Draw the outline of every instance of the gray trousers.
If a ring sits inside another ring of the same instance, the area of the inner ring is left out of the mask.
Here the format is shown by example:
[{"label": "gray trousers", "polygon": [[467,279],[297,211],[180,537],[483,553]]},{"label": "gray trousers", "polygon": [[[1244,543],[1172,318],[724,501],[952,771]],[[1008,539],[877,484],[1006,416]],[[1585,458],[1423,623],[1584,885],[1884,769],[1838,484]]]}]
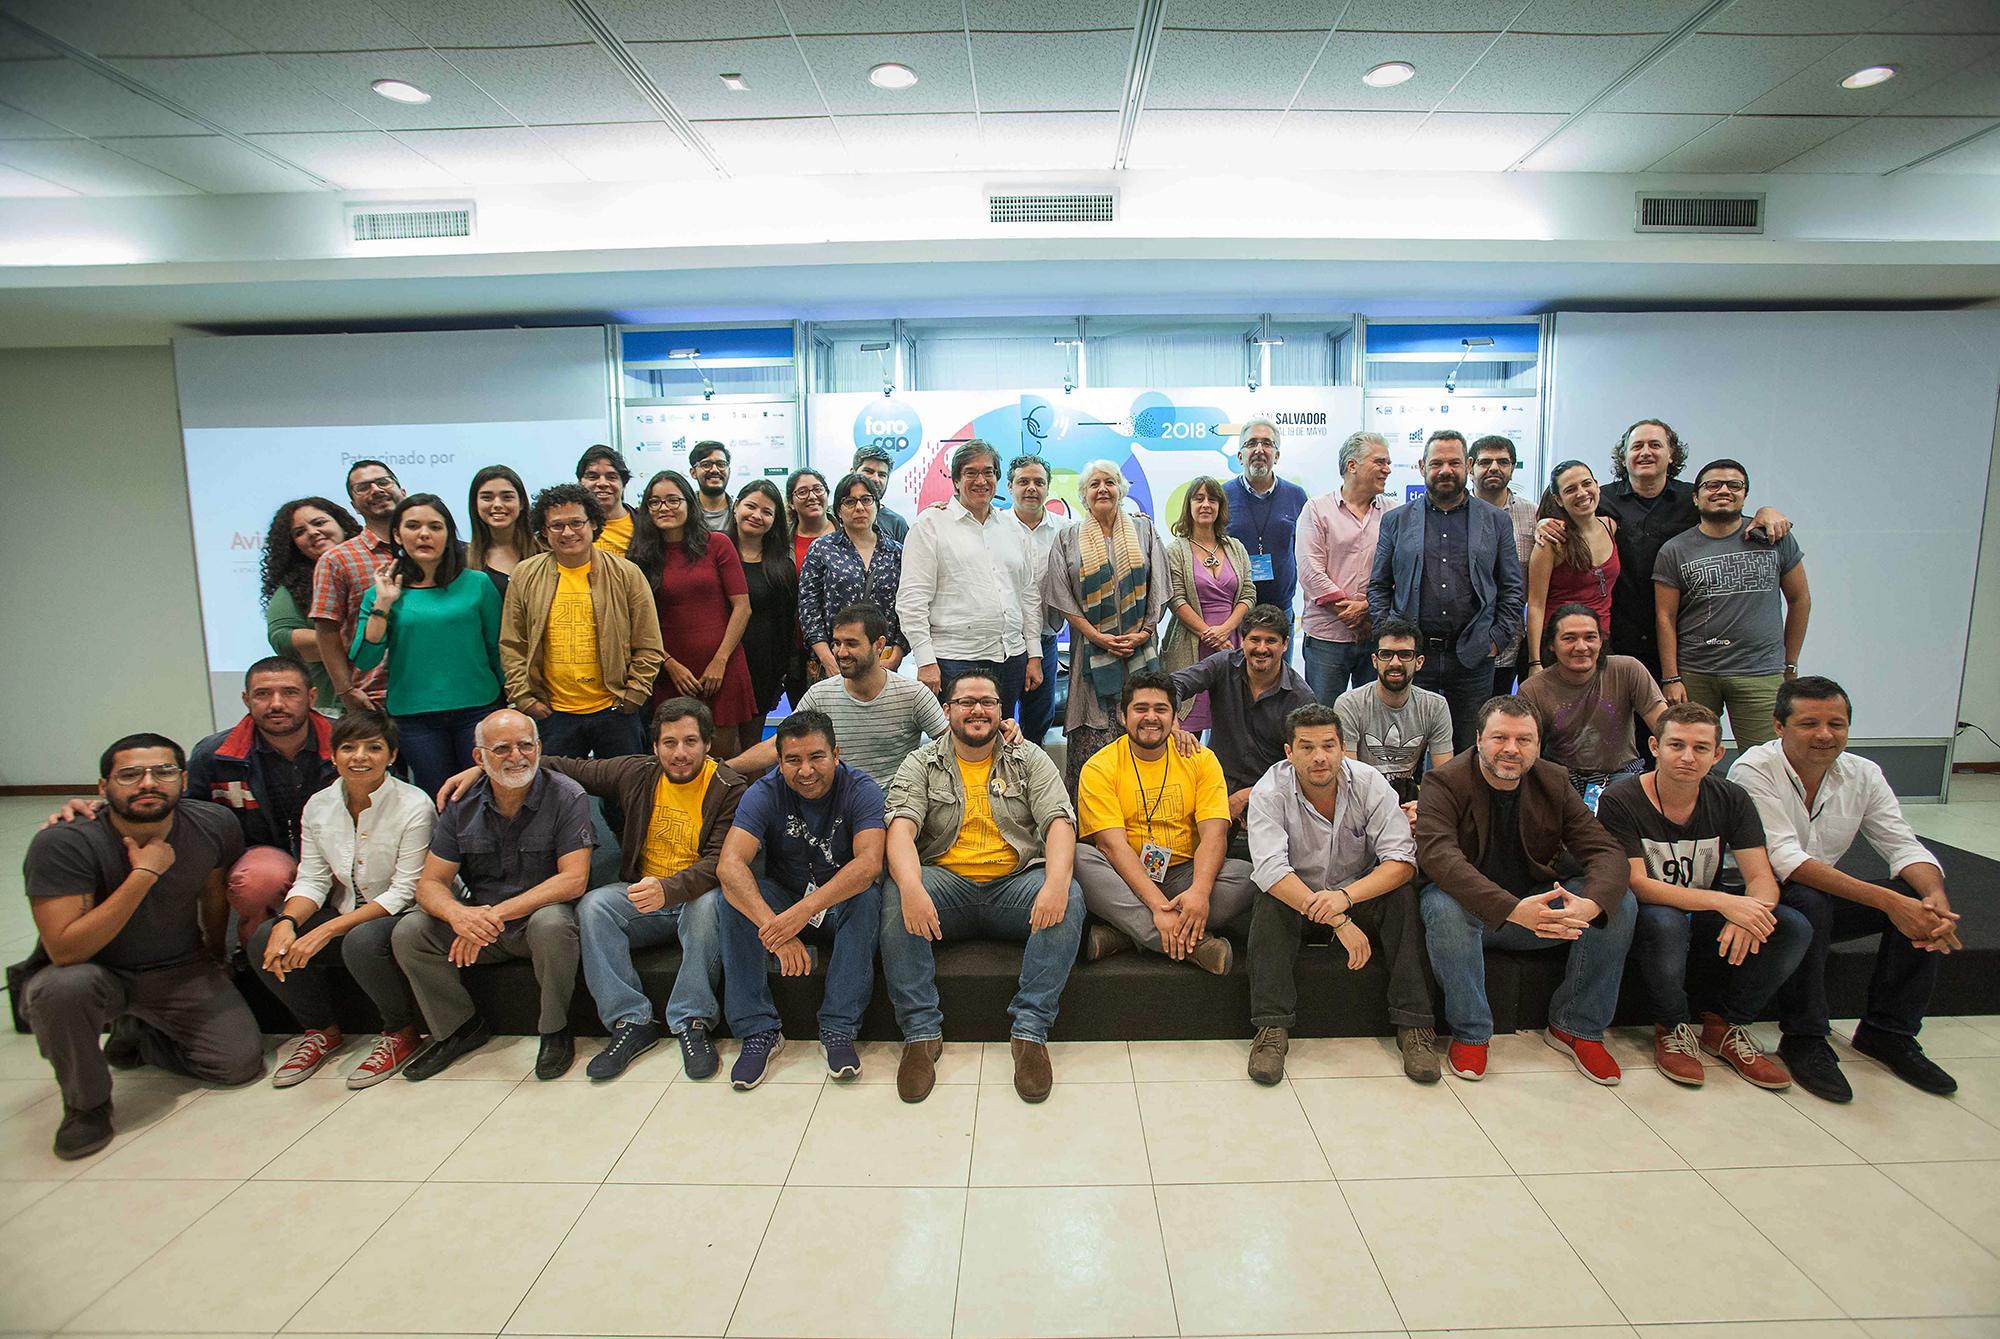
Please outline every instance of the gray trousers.
[{"label": "gray trousers", "polygon": [[[392,954],[392,936],[398,917],[390,916],[365,922],[340,937],[338,951],[349,973],[368,995],[381,1015],[383,1033],[401,1032],[417,1025],[417,1009],[409,987]],[[336,1014],[323,965],[331,946],[304,969],[287,972],[283,981],[261,967],[275,920],[268,920],[253,932],[247,950],[261,982],[288,1010],[302,1029],[337,1030]],[[323,907],[301,928],[311,930],[340,914]]]},{"label": "gray trousers", "polygon": [[81,1110],[99,1107],[112,1098],[112,1075],[99,1044],[106,1025],[127,1014],[140,1023],[140,1052],[148,1064],[204,1081],[233,1086],[253,1082],[263,1073],[262,1041],[255,1018],[225,971],[207,961],[145,971],[128,971],[91,962],[48,966],[35,973],[25,989],[22,1008],[42,1055],[53,1065],[66,1107]]},{"label": "gray trousers", "polygon": [[[530,958],[540,992],[539,1032],[550,1033],[566,1029],[579,966],[580,943],[576,904],[558,903],[541,907],[524,920],[510,921],[496,942],[481,948],[477,964]],[[434,1039],[447,1037],[472,1018],[476,1009],[457,968],[446,957],[455,935],[448,923],[433,918],[419,906],[399,917],[391,937],[395,959],[407,979]]]},{"label": "gray trousers", "polygon": [[[1089,841],[1078,841],[1074,876],[1080,885],[1087,910],[1145,948],[1158,952],[1164,951],[1161,937],[1150,910],[1107,859]],[[1242,860],[1224,859],[1211,894],[1208,924],[1213,932],[1250,909],[1256,892],[1251,866]],[[1193,879],[1193,860],[1171,866],[1159,888],[1169,899],[1187,890]]]}]

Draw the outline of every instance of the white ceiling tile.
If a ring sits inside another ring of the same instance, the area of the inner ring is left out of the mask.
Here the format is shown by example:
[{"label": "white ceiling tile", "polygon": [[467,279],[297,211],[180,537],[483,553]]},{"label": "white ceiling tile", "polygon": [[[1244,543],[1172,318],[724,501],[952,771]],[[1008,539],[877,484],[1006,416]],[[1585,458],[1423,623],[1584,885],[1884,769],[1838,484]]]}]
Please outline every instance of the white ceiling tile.
[{"label": "white ceiling tile", "polygon": [[784,17],[773,0],[736,0],[729,4],[714,4],[711,0],[592,0],[592,5],[616,35],[627,41],[686,41],[784,37],[789,35]]},{"label": "white ceiling tile", "polygon": [[202,134],[205,129],[75,62],[64,60],[0,62],[0,95],[10,105],[77,135]]},{"label": "white ceiling tile", "polygon": [[[965,37],[962,31],[950,34],[899,34],[853,37],[831,36],[801,37],[800,46],[831,111],[836,115],[971,111],[974,107]],[[913,88],[897,91],[879,89],[868,82],[867,73],[872,66],[885,62],[901,62],[916,71],[920,80]]]},{"label": "white ceiling tile", "polygon": [[1664,35],[1676,30],[1704,8],[1707,0],[1537,0],[1510,31],[1519,33],[1606,34],[1643,34]]},{"label": "white ceiling tile", "polygon": [[1353,0],[1340,20],[1341,29],[1349,31],[1489,33],[1505,30],[1525,6],[1525,0]]},{"label": "white ceiling tile", "polygon": [[1669,173],[1764,173],[1857,123],[1851,118],[1734,117],[1726,119],[1652,164],[1648,171]]},{"label": "white ceiling tile", "polygon": [[1503,35],[1438,106],[1444,111],[1576,112],[1618,79],[1658,43],[1648,36],[1589,36]]},{"label": "white ceiling tile", "polygon": [[0,144],[0,161],[88,196],[182,195],[201,193],[194,186],[84,139],[8,141]]},{"label": "white ceiling tile", "polygon": [[253,54],[193,58],[119,59],[111,62],[118,69],[194,112],[240,133],[363,130],[370,128],[359,115],[266,55]]},{"label": "white ceiling tile", "polygon": [[1868,119],[1776,168],[1783,173],[1885,173],[1987,129],[2000,122],[1978,119],[1879,117]]},{"label": "white ceiling tile", "polygon": [[830,117],[812,117],[749,121],[706,121],[696,123],[696,129],[709,141],[731,175],[846,173],[852,170],[845,146],[836,133]]},{"label": "white ceiling tile", "polygon": [[1267,3],[1247,3],[1243,0],[1168,0],[1164,21],[1167,28],[1206,29],[1225,31],[1317,31],[1323,34],[1332,27],[1347,6],[1347,0],[1271,0]]},{"label": "white ceiling tile", "polygon": [[1844,39],[1833,36],[1758,37],[1697,34],[1670,52],[1609,98],[1602,110],[1630,112],[1706,112],[1728,114],[1740,110],[1841,45]]},{"label": "white ceiling tile", "polygon": [[461,189],[465,183],[391,136],[378,132],[355,133],[254,135],[250,138],[321,176],[352,190],[415,188]]},{"label": "white ceiling tile", "polygon": [[551,45],[592,41],[591,31],[565,0],[374,0],[377,5],[436,47],[486,47]]},{"label": "white ceiling tile", "polygon": [[1303,170],[1313,171],[1378,169],[1399,166],[1409,138],[1425,120],[1425,113],[1413,111],[1294,110],[1286,116],[1270,146],[1273,156]]},{"label": "white ceiling tile", "polygon": [[1986,57],[1923,89],[1895,106],[1896,115],[1947,115],[2000,116],[2000,55]]},{"label": "white ceiling tile", "polygon": [[964,13],[961,0],[784,0],[783,9],[797,35],[948,33],[964,31]]},{"label": "white ceiling tile", "polygon": [[18,60],[63,59],[58,49],[32,35],[10,26],[0,26],[0,60]]},{"label": "white ceiling tile", "polygon": [[1904,4],[1904,0],[1738,0],[1704,25],[1704,32],[1760,34],[1853,34],[1886,27],[1885,20]]},{"label": "white ceiling tile", "polygon": [[[1747,114],[1856,115],[1867,116],[1893,110],[1899,113],[1907,100],[1986,53],[2000,47],[2000,37],[1893,34],[1854,37],[1745,108]],[[1844,89],[1839,82],[1859,69],[1878,64],[1896,65],[1899,74],[1885,83],[1862,89]]]},{"label": "white ceiling tile", "polygon": [[1593,112],[1579,119],[1523,165],[1525,170],[1612,173],[1639,173],[1661,158],[1723,119],[1712,115],[1684,114],[1629,114]]},{"label": "white ceiling tile", "polygon": [[[1375,111],[1430,110],[1476,63],[1494,40],[1485,35],[1342,33],[1334,35],[1300,91],[1296,107],[1309,109]],[[1361,76],[1376,65],[1395,60],[1407,61],[1416,68],[1416,75],[1404,84],[1386,88],[1373,88],[1361,82]]]},{"label": "white ceiling tile", "polygon": [[1894,11],[1879,27],[1887,31],[1925,33],[1963,32],[1992,34],[2000,31],[2000,7],[1987,0],[1914,0],[1897,6]]},{"label": "white ceiling tile", "polygon": [[415,45],[416,35],[382,11],[370,0],[315,0],[309,5],[276,5],[267,0],[183,0],[190,6],[253,48],[267,52],[397,49]]},{"label": "white ceiling tile", "polygon": [[1147,109],[1283,110],[1290,102],[1324,40],[1323,33],[1198,31],[1170,30],[1161,34],[1149,78],[1146,100]]},{"label": "white ceiling tile", "polygon": [[1131,168],[1180,168],[1202,170],[1232,170],[1261,163],[1271,157],[1271,138],[1284,114],[1268,110],[1181,111],[1148,109],[1139,117],[1126,159]]},{"label": "white ceiling tile", "polygon": [[241,145],[223,136],[114,138],[98,141],[105,147],[215,194],[246,194],[313,191],[324,189],[307,176],[273,163]]},{"label": "white ceiling tile", "polygon": [[1395,166],[1433,170],[1468,171],[1502,171],[1564,120],[1558,115],[1436,113],[1405,141]]},{"label": "white ceiling tile", "polygon": [[918,114],[905,116],[849,116],[836,119],[836,129],[847,146],[849,159],[858,171],[866,173],[925,171],[978,171],[984,163],[977,118],[970,114]]},{"label": "white ceiling tile", "polygon": [[1988,133],[1981,138],[1910,170],[1911,175],[2000,175],[2000,133]]},{"label": "white ceiling tile", "polygon": [[19,138],[69,138],[69,133],[61,128],[4,103],[0,103],[0,139]]},{"label": "white ceiling tile", "polygon": [[1032,171],[1078,169],[1109,169],[1115,154],[1120,115],[1107,112],[1027,114],[983,112],[979,121],[987,168],[996,171]]},{"label": "white ceiling tile", "polygon": [[714,170],[667,126],[656,120],[646,122],[539,127],[536,134],[551,148],[595,181],[641,181],[706,180],[714,178]]},{"label": "white ceiling tile", "polygon": [[82,193],[27,172],[0,164],[0,198],[47,198],[74,197]]},{"label": "white ceiling tile", "polygon": [[7,0],[5,8],[8,15],[95,55],[165,56],[241,52],[249,49],[241,40],[176,0],[28,0]]},{"label": "white ceiling tile", "polygon": [[1132,38],[1129,31],[1033,34],[975,32],[971,37],[980,111],[1117,110],[1121,105]]},{"label": "white ceiling tile", "polygon": [[[731,41],[683,42],[633,42],[626,44],[636,59],[688,119],[758,119],[825,114],[826,106],[792,38]],[[726,72],[743,74],[748,86],[744,92],[732,92],[721,83],[720,75]]]},{"label": "white ceiling tile", "polygon": [[573,182],[585,180],[583,172],[565,159],[532,129],[496,128],[402,131],[397,136],[415,150],[474,186]]},{"label": "white ceiling tile", "polygon": [[1137,9],[1133,0],[966,0],[965,10],[972,32],[1073,32],[1115,29],[1133,30]]},{"label": "white ceiling tile", "polygon": [[[405,50],[392,51],[299,53],[273,57],[285,67],[362,116],[367,123],[389,130],[513,126],[517,122],[508,112],[432,50]],[[414,105],[395,102],[373,93],[371,83],[383,77],[404,80],[431,94],[431,102]]]},{"label": "white ceiling tile", "polygon": [[503,50],[445,50],[441,53],[462,73],[515,116],[530,124],[612,123],[653,119],[657,114],[603,48],[593,44],[535,48],[531,51]]}]

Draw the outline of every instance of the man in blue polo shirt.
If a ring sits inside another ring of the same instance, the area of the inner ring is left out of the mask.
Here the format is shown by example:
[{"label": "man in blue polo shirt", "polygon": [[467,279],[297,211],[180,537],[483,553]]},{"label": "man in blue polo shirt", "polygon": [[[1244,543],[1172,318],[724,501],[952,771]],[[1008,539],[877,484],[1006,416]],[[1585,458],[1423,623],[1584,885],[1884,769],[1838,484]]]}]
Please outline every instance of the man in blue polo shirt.
[{"label": "man in blue polo shirt", "polygon": [[1237,456],[1244,473],[1225,484],[1230,520],[1229,533],[1243,543],[1249,555],[1257,603],[1276,605],[1290,618],[1297,582],[1295,543],[1296,522],[1310,500],[1303,487],[1277,477],[1275,469],[1280,453],[1280,433],[1273,421],[1260,415],[1245,422],[1239,432]]},{"label": "man in blue polo shirt", "polygon": [[[810,975],[813,960],[801,937],[810,929],[833,940],[819,1022],[828,1070],[835,1079],[852,1079],[861,1069],[854,1041],[872,992],[875,951],[881,923],[881,879],[886,841],[883,791],[869,776],[840,762],[832,720],[823,712],[804,708],[785,718],[776,731],[778,771],[764,775],[745,792],[724,842],[717,874],[727,905],[720,916],[726,1017],[742,1048],[731,1074],[732,1087],[745,1091],[759,1084],[784,1043],[766,969],[774,955],[784,976]],[[761,847],[766,877],[756,879],[749,866]]]}]

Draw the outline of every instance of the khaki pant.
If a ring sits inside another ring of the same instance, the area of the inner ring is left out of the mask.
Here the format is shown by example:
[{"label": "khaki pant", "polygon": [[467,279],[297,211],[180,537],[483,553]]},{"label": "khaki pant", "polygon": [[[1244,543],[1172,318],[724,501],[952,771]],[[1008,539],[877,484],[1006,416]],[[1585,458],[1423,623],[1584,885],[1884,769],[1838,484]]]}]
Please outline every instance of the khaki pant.
[{"label": "khaki pant", "polygon": [[1682,671],[1682,680],[1690,701],[1707,707],[1720,717],[1727,708],[1728,730],[1739,751],[1775,739],[1774,719],[1777,690],[1784,680],[1782,674],[1756,675],[1713,675]]}]

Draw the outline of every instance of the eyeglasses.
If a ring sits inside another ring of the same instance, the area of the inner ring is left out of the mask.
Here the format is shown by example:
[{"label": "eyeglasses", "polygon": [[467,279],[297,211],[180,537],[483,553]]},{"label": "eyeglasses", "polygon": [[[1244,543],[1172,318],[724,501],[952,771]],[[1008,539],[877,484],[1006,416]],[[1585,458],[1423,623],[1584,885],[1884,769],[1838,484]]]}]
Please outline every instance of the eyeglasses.
[{"label": "eyeglasses", "polygon": [[1243,443],[1244,447],[1273,447],[1277,444],[1273,438],[1259,436],[1247,439]]},{"label": "eyeglasses", "polygon": [[978,697],[957,697],[948,700],[948,704],[956,707],[965,708],[981,707],[986,708],[997,708],[1001,703],[1001,699],[996,696],[982,696]]},{"label": "eyeglasses", "polygon": [[650,511],[665,511],[685,508],[687,504],[685,498],[675,497],[651,497],[646,500],[646,508]]},{"label": "eyeglasses", "polygon": [[180,765],[171,763],[151,766],[135,766],[116,769],[109,776],[119,784],[127,786],[136,785],[148,776],[163,782],[171,781],[181,776],[185,769]]},{"label": "eyeglasses", "polygon": [[826,490],[817,486],[797,488],[792,495],[793,502],[816,499],[821,500],[826,499],[828,495]]},{"label": "eyeglasses", "polygon": [[1413,650],[1398,650],[1378,649],[1373,653],[1376,659],[1391,662],[1413,661],[1420,658],[1420,652]]},{"label": "eyeglasses", "polygon": [[998,469],[990,467],[977,467],[967,466],[960,471],[959,478],[964,479],[991,480],[997,480],[999,476]]},{"label": "eyeglasses", "polygon": [[526,756],[539,752],[539,741],[525,741],[518,743],[499,743],[480,746],[487,752],[499,757],[509,757],[517,755]]},{"label": "eyeglasses", "polygon": [[394,491],[398,486],[394,480],[387,477],[356,482],[350,485],[351,491],[357,493],[380,491]]},{"label": "eyeglasses", "polygon": [[590,530],[590,521],[585,520],[549,520],[544,523],[545,530],[552,533],[567,533]]},{"label": "eyeglasses", "polygon": [[1724,493],[1747,494],[1747,481],[1724,481],[1705,481],[1699,485],[1699,491],[1710,493]]},{"label": "eyeglasses", "polygon": [[852,495],[841,499],[840,505],[844,507],[849,506],[876,506],[876,499],[871,495]]}]

